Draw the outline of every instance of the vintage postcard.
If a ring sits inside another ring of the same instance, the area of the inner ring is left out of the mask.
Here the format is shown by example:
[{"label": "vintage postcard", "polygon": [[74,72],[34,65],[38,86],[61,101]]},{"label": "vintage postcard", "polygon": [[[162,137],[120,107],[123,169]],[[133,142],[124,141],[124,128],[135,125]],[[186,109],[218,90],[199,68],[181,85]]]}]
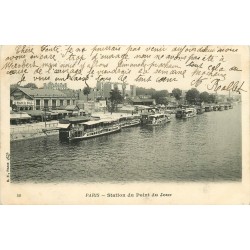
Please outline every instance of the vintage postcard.
[{"label": "vintage postcard", "polygon": [[180,46],[168,45],[46,45],[37,46],[26,45],[0,46],[1,140],[1,171],[0,204],[250,204],[249,125],[249,76],[249,46],[185,45]]}]

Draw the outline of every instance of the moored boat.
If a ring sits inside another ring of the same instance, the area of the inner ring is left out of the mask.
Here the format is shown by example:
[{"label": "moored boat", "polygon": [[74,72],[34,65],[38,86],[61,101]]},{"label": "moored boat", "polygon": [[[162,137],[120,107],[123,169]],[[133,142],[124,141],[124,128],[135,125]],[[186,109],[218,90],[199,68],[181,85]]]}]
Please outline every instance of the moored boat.
[{"label": "moored boat", "polygon": [[171,118],[170,119],[170,115],[161,113],[156,113],[158,114],[142,115],[142,125],[152,126],[156,126],[165,124],[169,122],[170,122]]},{"label": "moored boat", "polygon": [[175,105],[167,105],[165,111],[166,114],[175,114],[176,112],[177,106]]},{"label": "moored boat", "polygon": [[176,118],[182,118],[184,119],[196,116],[197,112],[195,108],[184,108],[186,109],[181,109],[177,110],[176,114]]},{"label": "moored boat", "polygon": [[180,108],[176,110],[176,115],[175,113],[176,118],[182,118],[183,114],[183,113],[185,109],[182,109]]},{"label": "moored boat", "polygon": [[195,108],[186,108],[183,113],[182,116],[182,118],[186,119],[184,118],[190,118],[196,116],[197,113]]},{"label": "moored boat", "polygon": [[127,115],[129,116],[124,116],[120,118],[119,119],[119,123],[122,129],[123,128],[131,127],[135,126],[140,125],[141,122],[140,117],[141,116],[135,115]]},{"label": "moored boat", "polygon": [[207,105],[209,106],[205,106],[205,112],[209,112],[213,111],[213,106]]},{"label": "moored boat", "polygon": [[199,106],[195,108],[197,109],[196,110],[197,114],[203,114],[205,111],[205,107]]},{"label": "moored boat", "polygon": [[214,105],[213,107],[213,111],[218,111],[219,109],[219,105]]},{"label": "moored boat", "polygon": [[59,138],[63,140],[73,141],[74,140],[79,140],[88,139],[117,132],[121,131],[121,127],[117,119],[99,119],[101,120],[96,120],[88,121],[77,123],[63,123],[59,123],[58,127],[59,129]]},{"label": "moored boat", "polygon": [[219,111],[224,111],[224,105],[219,105]]}]

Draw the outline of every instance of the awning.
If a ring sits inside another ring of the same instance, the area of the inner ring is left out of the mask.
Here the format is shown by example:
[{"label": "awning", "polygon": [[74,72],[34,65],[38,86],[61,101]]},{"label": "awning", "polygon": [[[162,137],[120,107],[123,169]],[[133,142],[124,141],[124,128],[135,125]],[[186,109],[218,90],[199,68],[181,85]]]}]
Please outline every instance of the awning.
[{"label": "awning", "polygon": [[55,111],[59,114],[68,114],[69,112],[65,110],[57,110]]},{"label": "awning", "polygon": [[151,109],[151,107],[143,105],[133,105],[139,109]]},{"label": "awning", "polygon": [[[45,114],[45,112],[44,112],[40,110],[30,110],[26,112],[31,116],[44,116]],[[47,115],[51,112],[46,112],[46,115]]]},{"label": "awning", "polygon": [[69,124],[65,124],[59,123],[57,127],[58,128],[62,128],[66,129],[71,125]]},{"label": "awning", "polygon": [[26,113],[12,113],[11,112],[10,117],[11,120],[16,119],[30,119],[31,117]]},{"label": "awning", "polygon": [[79,107],[76,105],[68,105],[64,108],[69,111],[79,110]]},{"label": "awning", "polygon": [[122,111],[134,111],[135,109],[135,107],[131,106],[124,106],[119,110]]}]

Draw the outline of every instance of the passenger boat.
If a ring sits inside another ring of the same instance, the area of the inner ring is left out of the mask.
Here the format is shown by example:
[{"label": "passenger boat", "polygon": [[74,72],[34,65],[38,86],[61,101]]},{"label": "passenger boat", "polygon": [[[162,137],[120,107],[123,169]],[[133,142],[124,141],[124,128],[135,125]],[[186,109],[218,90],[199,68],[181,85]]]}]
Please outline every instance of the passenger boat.
[{"label": "passenger boat", "polygon": [[218,110],[221,111],[225,110],[224,109],[224,105],[220,105]]},{"label": "passenger boat", "polygon": [[183,113],[185,109],[177,109],[176,112],[175,116],[177,117],[175,118],[182,118],[183,114]]},{"label": "passenger boat", "polygon": [[165,113],[170,114],[175,114],[176,112],[177,106],[173,105],[167,105],[165,111]]},{"label": "passenger boat", "polygon": [[219,109],[219,105],[215,105],[214,107],[213,105],[213,111],[218,111]]},{"label": "passenger boat", "polygon": [[117,132],[121,131],[121,127],[117,119],[102,119],[98,120],[88,121],[77,123],[59,123],[58,127],[59,129],[59,137],[61,140],[65,140],[69,141],[78,140],[88,139]]},{"label": "passenger boat", "polygon": [[154,126],[166,124],[166,123],[170,122],[171,119],[169,115],[160,113],[156,114],[144,115],[142,115],[142,125]]},{"label": "passenger boat", "polygon": [[181,109],[177,110],[176,117],[177,118],[184,118],[184,119],[196,116],[197,112],[195,108],[188,108],[184,109]]},{"label": "passenger boat", "polygon": [[120,118],[119,119],[119,123],[122,129],[123,128],[131,127],[135,126],[140,125],[141,119],[140,121],[140,116],[136,115],[127,115],[129,116],[124,116]]},{"label": "passenger boat", "polygon": [[208,112],[213,111],[213,106],[205,106],[205,112]]},{"label": "passenger boat", "polygon": [[188,118],[196,116],[197,113],[195,108],[189,108],[185,109],[182,115],[182,118]]},{"label": "passenger boat", "polygon": [[197,115],[198,114],[203,114],[205,111],[205,107],[200,106],[196,108]]}]

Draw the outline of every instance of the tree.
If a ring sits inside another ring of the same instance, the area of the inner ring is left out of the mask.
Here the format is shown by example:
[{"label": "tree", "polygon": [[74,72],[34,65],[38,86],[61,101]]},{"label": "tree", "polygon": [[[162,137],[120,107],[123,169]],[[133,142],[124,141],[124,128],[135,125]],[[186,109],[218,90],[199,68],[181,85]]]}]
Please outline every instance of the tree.
[{"label": "tree", "polygon": [[174,88],[172,91],[173,96],[175,97],[177,101],[181,99],[182,91],[178,88]]},{"label": "tree", "polygon": [[136,93],[138,96],[141,95],[148,95],[152,96],[156,91],[156,90],[152,88],[148,89],[140,87],[137,87],[136,89]]},{"label": "tree", "polygon": [[123,97],[121,93],[118,89],[117,87],[111,90],[109,99],[111,102],[111,109],[112,111],[116,109],[117,109],[117,104],[122,103],[123,99]]},{"label": "tree", "polygon": [[85,86],[87,87],[84,87],[83,92],[85,96],[86,94],[87,98],[87,102],[88,101],[88,95],[90,94],[91,88],[89,86]]},{"label": "tree", "polygon": [[196,88],[192,88],[192,89],[187,91],[186,95],[186,99],[188,103],[193,104],[197,104],[197,102],[198,102],[200,98],[199,97],[199,92]]},{"label": "tree", "polygon": [[166,90],[162,90],[158,91],[155,91],[152,96],[153,99],[155,99],[157,104],[167,104],[167,100],[166,99],[169,94],[170,93]]},{"label": "tree", "polygon": [[29,83],[23,86],[25,88],[29,88],[38,89],[37,85],[34,83]]},{"label": "tree", "polygon": [[209,93],[205,91],[205,92],[200,93],[200,100],[201,102],[205,102],[208,103],[210,99],[209,98]]},{"label": "tree", "polygon": [[10,93],[11,93],[19,87],[19,85],[17,84],[10,84]]},{"label": "tree", "polygon": [[217,100],[215,99],[217,99],[215,94],[209,94],[209,101],[207,102],[212,103],[217,103]]},{"label": "tree", "polygon": [[168,97],[159,97],[159,98],[156,103],[159,104],[167,105],[169,102],[169,101]]}]

